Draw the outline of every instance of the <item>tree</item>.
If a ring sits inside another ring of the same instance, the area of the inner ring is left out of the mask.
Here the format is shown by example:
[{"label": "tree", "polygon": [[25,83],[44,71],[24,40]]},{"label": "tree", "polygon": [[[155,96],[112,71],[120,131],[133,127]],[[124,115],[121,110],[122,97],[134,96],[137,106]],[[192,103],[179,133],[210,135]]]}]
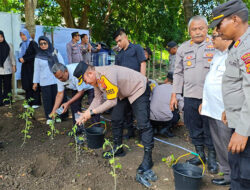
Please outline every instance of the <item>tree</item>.
[{"label": "tree", "polygon": [[29,32],[32,38],[36,37],[35,36],[35,11],[37,4],[37,0],[25,0],[24,5],[25,3],[25,18],[26,24],[25,24],[27,29]]}]

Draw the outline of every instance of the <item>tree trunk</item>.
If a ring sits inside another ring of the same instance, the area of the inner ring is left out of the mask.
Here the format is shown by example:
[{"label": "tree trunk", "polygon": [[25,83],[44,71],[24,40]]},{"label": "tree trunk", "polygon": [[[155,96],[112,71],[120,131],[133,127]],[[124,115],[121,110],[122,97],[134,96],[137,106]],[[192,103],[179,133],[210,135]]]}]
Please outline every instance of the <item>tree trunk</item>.
[{"label": "tree trunk", "polygon": [[63,12],[63,16],[67,27],[72,28],[76,28],[76,25],[73,17],[71,11],[70,0],[56,0],[56,1],[60,6]]},{"label": "tree trunk", "polygon": [[78,27],[84,29],[86,29],[88,24],[88,14],[90,10],[90,5],[92,0],[87,0],[85,3],[85,4],[82,10],[82,14],[80,19],[79,22]]},{"label": "tree trunk", "polygon": [[35,35],[35,20],[34,15],[37,4],[37,0],[25,0],[25,17],[26,27],[30,34],[33,39],[34,39]]},{"label": "tree trunk", "polygon": [[193,0],[183,0],[184,11],[185,19],[186,24],[188,24],[188,23],[190,19],[193,15]]}]

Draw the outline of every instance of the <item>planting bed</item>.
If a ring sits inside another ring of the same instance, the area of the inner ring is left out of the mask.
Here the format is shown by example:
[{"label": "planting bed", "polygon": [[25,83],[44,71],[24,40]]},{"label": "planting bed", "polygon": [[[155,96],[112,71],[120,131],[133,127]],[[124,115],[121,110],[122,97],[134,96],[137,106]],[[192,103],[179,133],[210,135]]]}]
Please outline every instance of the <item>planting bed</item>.
[{"label": "planting bed", "polygon": [[[71,119],[55,125],[60,132],[53,140],[46,135],[49,128],[45,123],[43,108],[41,107],[35,111],[34,119],[32,120],[34,127],[30,129],[31,139],[27,139],[27,143],[21,148],[23,135],[20,131],[24,128],[25,122],[17,116],[23,111],[22,102],[15,102],[12,110],[7,107],[0,107],[0,141],[4,141],[4,149],[0,149],[0,190],[13,190],[17,189],[22,190],[108,190],[113,189],[113,178],[109,173],[111,170],[108,161],[101,158],[102,153],[102,149],[94,150],[83,148],[81,150],[81,154],[77,163],[75,160],[75,155],[74,148],[68,144],[74,142],[72,138],[67,136],[67,132],[72,128],[72,123]],[[136,182],[135,177],[136,170],[142,159],[143,153],[143,149],[135,144],[135,139],[131,139],[123,142],[131,148],[131,151],[127,151],[127,155],[119,160],[122,165],[122,170],[118,170],[118,182],[117,189],[122,190],[139,190],[148,189]],[[173,154],[177,157],[186,152],[155,141],[155,147],[153,151],[153,155],[154,165],[153,169],[158,176],[158,181],[152,183],[152,189],[159,190],[174,190],[174,181],[172,169],[167,167],[166,163],[162,162],[162,158]],[[170,139],[159,137],[165,140],[185,147],[194,150],[191,144],[185,127],[179,127],[173,130],[177,136]],[[203,182],[202,190],[225,190],[230,187],[218,187],[211,184],[210,182],[213,177],[220,177],[211,175],[206,172]],[[110,132],[105,136],[110,138]],[[110,127],[110,122],[107,126]]]}]

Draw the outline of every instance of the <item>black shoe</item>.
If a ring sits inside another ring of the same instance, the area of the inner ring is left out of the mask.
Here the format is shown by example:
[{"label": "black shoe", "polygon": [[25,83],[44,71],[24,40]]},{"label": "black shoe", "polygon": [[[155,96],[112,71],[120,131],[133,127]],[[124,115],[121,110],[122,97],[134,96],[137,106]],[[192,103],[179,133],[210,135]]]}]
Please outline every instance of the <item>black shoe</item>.
[{"label": "black shoe", "polygon": [[215,150],[210,150],[212,149],[208,150],[208,169],[211,174],[217,174],[218,172],[218,165],[216,159],[216,154]]},{"label": "black shoe", "polygon": [[212,179],[211,181],[213,184],[221,186],[230,185],[231,182],[224,179],[225,178],[221,178],[219,179]]},{"label": "black shoe", "polygon": [[168,128],[164,128],[160,130],[159,134],[163,135],[165,137],[174,137],[174,135]]},{"label": "black shoe", "polygon": [[152,170],[151,169],[146,171],[143,173],[139,173],[137,170],[136,179],[137,181],[143,185],[147,187],[151,187],[151,184],[148,182],[151,181],[155,182],[158,178]]},{"label": "black shoe", "polygon": [[[121,148],[117,148],[120,146],[115,145],[114,148],[114,156],[117,157],[122,157],[126,155],[126,153],[122,147]],[[113,154],[112,149],[108,151],[103,153],[103,158],[108,159],[112,158]]]},{"label": "black shoe", "polygon": [[4,148],[3,143],[4,142],[0,142],[0,149]]},{"label": "black shoe", "polygon": [[[206,163],[205,153],[204,151],[204,147],[202,146],[195,146],[196,151],[200,156],[204,163]],[[186,162],[197,166],[201,164],[202,164],[202,163],[198,157],[196,155],[195,157],[186,161]]]},{"label": "black shoe", "polygon": [[137,171],[137,173],[141,174],[148,170],[149,170],[153,167],[152,154],[152,149],[150,148],[145,147],[144,150],[144,157],[142,162],[138,168]]}]

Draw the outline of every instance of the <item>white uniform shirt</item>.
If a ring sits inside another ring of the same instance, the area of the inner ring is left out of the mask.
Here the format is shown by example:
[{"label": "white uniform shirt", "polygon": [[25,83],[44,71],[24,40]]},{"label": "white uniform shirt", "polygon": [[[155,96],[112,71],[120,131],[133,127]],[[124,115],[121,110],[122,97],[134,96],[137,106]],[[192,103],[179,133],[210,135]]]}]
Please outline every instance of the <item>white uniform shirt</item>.
[{"label": "white uniform shirt", "polygon": [[201,114],[204,115],[208,116],[214,119],[221,120],[221,116],[223,111],[224,111],[224,105],[222,97],[222,77],[224,73],[226,68],[225,66],[225,62],[227,58],[228,54],[227,50],[223,52],[216,50],[216,53],[213,58],[210,68],[210,70],[206,77],[203,92],[202,109]]},{"label": "white uniform shirt", "polygon": [[78,79],[75,77],[73,75],[75,69],[78,64],[79,63],[73,63],[75,64],[66,65],[67,68],[69,73],[69,79],[65,82],[63,82],[57,79],[57,82],[58,92],[60,92],[64,91],[65,87],[69,89],[80,91],[84,90],[86,91],[90,89],[93,89],[93,86],[89,85],[84,82],[83,81],[81,85],[78,85]]}]

